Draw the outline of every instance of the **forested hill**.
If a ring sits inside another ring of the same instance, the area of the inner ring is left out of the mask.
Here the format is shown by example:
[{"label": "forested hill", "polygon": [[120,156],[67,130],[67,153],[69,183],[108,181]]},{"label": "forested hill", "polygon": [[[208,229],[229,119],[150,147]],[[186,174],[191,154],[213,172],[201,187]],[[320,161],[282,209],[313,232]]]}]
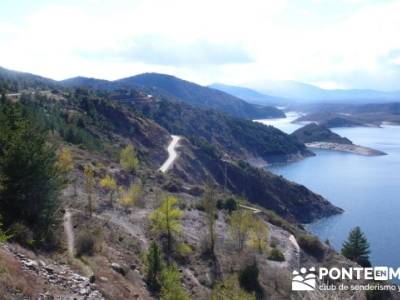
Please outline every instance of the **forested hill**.
[{"label": "forested hill", "polygon": [[28,73],[22,72],[18,72],[10,70],[0,67],[0,90],[8,93],[12,93],[28,89],[47,89],[56,87],[59,83],[57,81],[36,75]]},{"label": "forested hill", "polygon": [[84,87],[110,90],[133,89],[144,89],[150,94],[159,94],[168,95],[170,99],[183,102],[197,107],[213,109],[233,116],[249,119],[272,118],[284,117],[284,113],[275,107],[252,104],[221,91],[206,87],[169,75],[154,73],[146,73],[114,81],[97,80],[92,78],[78,77],[65,80],[61,82],[64,86],[71,87]]},{"label": "forested hill", "polygon": [[294,138],[271,126],[267,126],[259,123],[248,120],[233,117],[210,110],[195,108],[189,105],[177,102],[169,101],[163,98],[146,101],[134,101],[130,104],[145,116],[152,119],[160,125],[172,133],[185,136],[194,142],[199,143],[205,146],[215,148],[236,158],[251,161],[259,159],[269,163],[276,162],[285,162],[303,158],[312,154],[303,144]]},{"label": "forested hill", "polygon": [[284,117],[284,113],[274,107],[260,106],[255,104],[251,104],[224,92],[192,83],[169,75],[153,73],[146,73],[135,76],[119,80],[116,82],[123,84],[130,85],[134,84],[157,89],[168,93],[185,102],[194,106],[205,108],[210,108],[234,116],[248,119]]},{"label": "forested hill", "polygon": [[323,125],[319,125],[315,123],[310,123],[298,129],[290,135],[294,137],[299,141],[303,143],[321,142],[325,142],[343,144],[353,144],[350,140],[337,134],[333,132],[327,127]]}]

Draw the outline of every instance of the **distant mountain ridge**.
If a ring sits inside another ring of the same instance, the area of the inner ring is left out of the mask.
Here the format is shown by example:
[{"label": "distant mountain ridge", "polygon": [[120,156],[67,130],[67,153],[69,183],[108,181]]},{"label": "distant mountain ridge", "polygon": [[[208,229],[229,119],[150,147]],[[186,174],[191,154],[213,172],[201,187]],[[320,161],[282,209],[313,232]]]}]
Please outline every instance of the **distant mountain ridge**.
[{"label": "distant mountain ridge", "polygon": [[364,103],[374,101],[387,101],[400,100],[400,91],[387,92],[368,89],[325,89],[309,84],[293,81],[283,81],[268,80],[246,85],[262,93],[265,93],[271,96],[278,97],[287,98],[295,100],[298,102],[327,102],[332,101],[336,102],[347,101],[351,101],[355,103]]},{"label": "distant mountain ridge", "polygon": [[170,75],[155,73],[146,73],[113,81],[82,77],[76,77],[61,81],[61,84],[67,87],[81,87],[111,90],[136,88],[144,89],[151,94],[166,94],[177,101],[181,101],[197,107],[212,109],[237,117],[248,119],[267,118],[277,118],[285,116],[283,112],[274,107],[268,107],[249,103],[236,97],[221,91],[202,86]]},{"label": "distant mountain ridge", "polygon": [[114,81],[118,84],[125,86],[142,86],[163,91],[187,103],[197,107],[206,108],[210,108],[236,117],[240,117],[248,119],[254,119],[266,117],[284,117],[283,113],[275,107],[266,107],[249,103],[241,99],[221,91],[206,87],[169,75],[154,73],[146,73]]},{"label": "distant mountain ridge", "polygon": [[251,103],[274,105],[278,105],[284,102],[289,100],[278,97],[267,95],[251,89],[249,88],[230,85],[223,84],[219,83],[214,83],[208,86],[211,88],[216,89],[227,93],[247,101]]}]

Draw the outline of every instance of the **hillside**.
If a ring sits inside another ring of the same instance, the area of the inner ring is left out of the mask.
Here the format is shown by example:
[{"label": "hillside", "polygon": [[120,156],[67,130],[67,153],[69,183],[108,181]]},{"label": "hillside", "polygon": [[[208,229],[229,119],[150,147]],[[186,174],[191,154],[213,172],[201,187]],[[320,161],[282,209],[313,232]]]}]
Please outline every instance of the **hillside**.
[{"label": "hillside", "polygon": [[333,132],[323,125],[319,125],[315,123],[311,123],[299,129],[298,129],[290,135],[294,137],[299,141],[303,143],[322,142],[328,142],[342,144],[353,144],[350,140],[337,134]]},{"label": "hillside", "polygon": [[148,73],[122,79],[116,81],[117,84],[123,85],[131,87],[140,86],[153,90],[159,90],[160,93],[165,93],[181,101],[197,107],[212,109],[234,116],[248,119],[267,118],[273,118],[284,117],[284,113],[274,107],[266,107],[248,103],[240,99],[215,89],[202,86],[168,75],[153,73]]},{"label": "hillside", "polygon": [[32,89],[30,90],[39,89],[46,89],[53,88],[57,85],[57,81],[32,74],[23,72],[19,72],[10,70],[0,67],[0,90],[9,93],[13,93],[17,92],[21,90]]},{"label": "hillside", "polygon": [[[160,293],[184,294],[187,299],[213,299],[214,295],[229,294],[221,299],[232,299],[232,295],[245,294],[248,299],[256,299],[237,278],[255,265],[259,272],[252,280],[258,282],[256,291],[259,299],[287,298],[292,296],[290,282],[292,271],[302,266],[322,266],[329,263],[338,266],[353,264],[310,234],[297,222],[307,222],[343,212],[322,197],[301,186],[240,160],[255,146],[252,156],[261,154],[271,158],[305,152],[304,146],[276,129],[202,109],[156,97],[149,98],[137,90],[134,103],[121,103],[110,98],[104,91],[59,88],[51,91],[43,90],[32,92],[20,90],[17,96],[0,98],[0,117],[0,151],[7,149],[7,159],[12,159],[15,149],[21,149],[15,162],[19,163],[25,153],[33,161],[43,156],[35,154],[44,147],[58,157],[57,167],[66,171],[62,188],[57,196],[55,214],[47,225],[49,240],[37,240],[36,227],[26,227],[23,214],[14,220],[11,214],[4,214],[2,204],[0,214],[6,215],[4,226],[14,235],[0,249],[1,270],[8,276],[0,276],[0,294],[9,299],[83,298],[88,299],[160,299]],[[163,277],[170,273],[172,287],[166,285],[164,277],[160,281],[164,290],[158,292],[149,280],[149,256],[155,243],[163,262]],[[235,216],[242,216],[264,230],[258,247],[248,235],[243,243],[238,243],[234,234]],[[158,215],[164,212],[160,209],[167,199],[176,199],[173,237],[170,245],[165,231],[159,231]],[[47,146],[28,148],[15,148],[3,134],[11,132],[17,142],[22,143],[28,141],[17,137],[26,131],[34,141],[37,133],[42,132]],[[157,170],[165,162],[171,133],[182,135],[176,161],[167,172]],[[10,172],[25,182],[31,182],[33,173],[24,171],[45,172],[38,164],[32,169],[25,164],[4,170],[4,156],[0,156],[0,172]],[[130,144],[139,163],[128,170],[122,155]],[[31,126],[23,126],[16,131],[6,125],[14,121],[10,113],[27,121]],[[32,183],[35,193],[42,192],[47,185],[44,177],[35,177]],[[213,248],[209,244],[209,220],[214,220]],[[162,127],[174,118],[178,120],[172,124],[178,132]],[[303,299],[323,299],[317,292]],[[212,144],[206,140],[206,131],[211,131]],[[27,201],[32,197],[18,197],[18,202]],[[4,176],[0,176],[2,184],[9,185]],[[211,195],[212,202],[206,202],[207,195]]]},{"label": "hillside", "polygon": [[237,159],[249,161],[260,159],[264,164],[276,162],[285,162],[300,159],[312,155],[305,147],[305,146],[281,131],[271,126],[266,126],[252,121],[232,117],[210,110],[198,109],[180,102],[168,101],[164,95],[161,99],[156,97],[151,100],[145,101],[133,101],[129,103],[145,116],[152,119],[173,134],[182,135],[194,142],[206,145],[226,153]]}]

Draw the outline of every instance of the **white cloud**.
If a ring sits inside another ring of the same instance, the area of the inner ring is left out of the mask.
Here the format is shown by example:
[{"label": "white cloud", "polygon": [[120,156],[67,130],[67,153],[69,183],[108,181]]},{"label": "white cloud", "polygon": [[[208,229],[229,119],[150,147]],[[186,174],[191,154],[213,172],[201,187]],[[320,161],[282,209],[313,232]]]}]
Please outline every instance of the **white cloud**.
[{"label": "white cloud", "polygon": [[[215,81],[231,83],[240,83],[264,79],[288,79],[319,83],[326,86],[373,86],[380,77],[385,77],[389,85],[393,85],[400,71],[387,64],[399,66],[399,56],[394,56],[382,63],[382,57],[396,49],[400,49],[400,41],[397,37],[400,30],[400,1],[377,1],[337,0],[333,9],[326,0],[304,0],[300,1],[278,0],[202,0],[120,0],[108,1],[86,0],[53,1],[49,4],[38,5],[36,10],[27,11],[21,22],[0,21],[0,65],[11,68],[28,71],[59,79],[77,75],[93,76],[112,79],[146,71],[166,72],[205,84]],[[354,74],[368,74],[354,79]],[[375,86],[385,87],[382,82]],[[387,75],[387,67],[392,71]]]}]

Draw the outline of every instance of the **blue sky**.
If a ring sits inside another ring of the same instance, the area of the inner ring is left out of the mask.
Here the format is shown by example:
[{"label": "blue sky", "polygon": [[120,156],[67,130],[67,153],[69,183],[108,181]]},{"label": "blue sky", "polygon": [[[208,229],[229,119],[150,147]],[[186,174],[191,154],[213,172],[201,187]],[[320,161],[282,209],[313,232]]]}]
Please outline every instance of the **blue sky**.
[{"label": "blue sky", "polygon": [[171,74],[203,84],[219,82],[252,86],[267,80],[296,80],[328,88],[368,88],[386,90],[400,90],[400,72],[400,0],[387,1],[349,0],[195,0],[66,0],[62,1],[38,0],[2,0],[0,4],[0,66],[34,73],[58,79],[79,75],[111,79],[115,79],[143,72],[161,72]]}]

